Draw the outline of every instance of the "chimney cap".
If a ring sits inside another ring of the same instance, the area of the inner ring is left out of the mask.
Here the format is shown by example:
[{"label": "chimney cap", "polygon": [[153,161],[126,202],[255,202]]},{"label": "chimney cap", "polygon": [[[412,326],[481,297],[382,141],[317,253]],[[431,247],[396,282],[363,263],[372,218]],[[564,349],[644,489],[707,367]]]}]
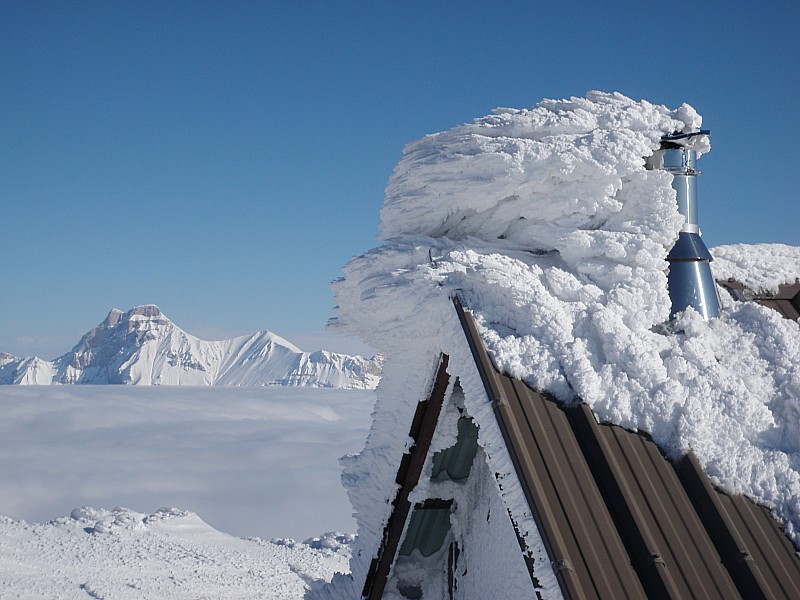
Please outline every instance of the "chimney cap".
[{"label": "chimney cap", "polygon": [[670,134],[666,134],[661,137],[661,149],[675,149],[689,147],[694,140],[692,139],[701,136],[709,136],[711,132],[708,130],[701,130],[690,132],[674,132]]}]

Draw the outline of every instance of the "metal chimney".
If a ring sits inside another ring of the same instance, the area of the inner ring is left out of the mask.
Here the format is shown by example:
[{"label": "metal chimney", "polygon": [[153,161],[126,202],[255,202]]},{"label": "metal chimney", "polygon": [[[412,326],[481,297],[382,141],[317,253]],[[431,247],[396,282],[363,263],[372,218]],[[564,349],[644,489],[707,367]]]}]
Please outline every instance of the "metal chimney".
[{"label": "metal chimney", "polygon": [[678,211],[686,218],[679,237],[666,259],[669,264],[668,287],[672,305],[670,319],[690,305],[707,320],[718,316],[720,303],[710,266],[712,257],[701,238],[697,217],[697,176],[701,174],[696,169],[697,152],[693,149],[700,136],[708,136],[711,131],[702,130],[691,133],[677,133],[661,137],[661,147],[647,160],[647,169],[664,169],[673,175],[672,185],[677,195]]}]

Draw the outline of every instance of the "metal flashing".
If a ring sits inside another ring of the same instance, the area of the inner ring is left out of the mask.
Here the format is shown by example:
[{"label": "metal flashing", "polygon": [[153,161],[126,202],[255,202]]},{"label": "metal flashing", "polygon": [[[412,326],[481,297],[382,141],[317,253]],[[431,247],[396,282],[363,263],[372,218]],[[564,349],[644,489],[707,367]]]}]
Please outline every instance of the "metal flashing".
[{"label": "metal flashing", "polygon": [[784,284],[780,285],[777,293],[754,292],[746,287],[741,283],[733,279],[717,280],[718,284],[729,292],[733,298],[739,301],[751,300],[776,311],[785,318],[796,321],[800,318],[800,279],[792,284]]},{"label": "metal flashing", "polygon": [[393,508],[385,527],[381,544],[370,565],[361,597],[368,600],[381,600],[392,565],[395,560],[403,531],[412,508],[409,495],[419,481],[430,446],[449,382],[447,370],[449,358],[443,354],[440,358],[438,368],[428,398],[418,403],[409,433],[415,444],[402,457],[396,478],[400,487],[392,504]]},{"label": "metal flashing", "polygon": [[667,257],[667,261],[691,261],[702,260],[713,261],[713,257],[698,234],[681,231],[677,240],[671,249]]}]

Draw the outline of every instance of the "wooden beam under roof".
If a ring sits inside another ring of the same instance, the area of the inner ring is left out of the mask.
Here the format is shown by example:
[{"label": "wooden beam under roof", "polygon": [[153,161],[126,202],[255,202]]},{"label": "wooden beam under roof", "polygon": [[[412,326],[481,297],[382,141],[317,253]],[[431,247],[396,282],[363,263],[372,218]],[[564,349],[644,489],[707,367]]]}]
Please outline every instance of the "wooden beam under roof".
[{"label": "wooden beam under roof", "polygon": [[418,483],[430,446],[442,406],[449,381],[447,370],[449,358],[443,354],[440,358],[438,368],[428,398],[418,403],[409,433],[414,442],[408,453],[402,456],[396,479],[399,488],[392,504],[392,511],[385,527],[381,545],[370,566],[362,593],[362,598],[369,600],[378,600],[382,598],[392,565],[396,558],[402,534],[412,508],[409,495]]}]

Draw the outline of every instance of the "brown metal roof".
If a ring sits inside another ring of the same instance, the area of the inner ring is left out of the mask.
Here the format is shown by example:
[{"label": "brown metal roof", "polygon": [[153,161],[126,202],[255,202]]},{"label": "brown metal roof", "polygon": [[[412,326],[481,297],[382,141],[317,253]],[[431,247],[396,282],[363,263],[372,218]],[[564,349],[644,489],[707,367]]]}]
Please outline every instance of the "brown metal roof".
[{"label": "brown metal roof", "polygon": [[[672,465],[646,435],[599,423],[585,403],[566,409],[553,399],[496,370],[486,351],[471,316],[455,299],[457,311],[530,508],[539,529],[564,596],[568,599],[601,598],[800,599],[800,561],[794,547],[767,510],[740,496],[728,495],[713,488],[691,453]],[[418,404],[409,434],[415,443],[402,458],[396,478],[399,487],[381,544],[367,574],[362,597],[371,600],[382,598],[392,564],[397,559],[401,537],[412,510],[409,495],[419,481],[449,382],[447,356],[443,354],[428,398]],[[780,295],[755,300],[762,302],[785,302],[796,311],[800,285],[782,287]],[[533,584],[531,598],[537,581],[527,548],[516,532]],[[417,512],[441,507],[421,504]]]},{"label": "brown metal roof", "polygon": [[737,281],[732,280],[718,280],[717,283],[728,290],[734,298],[741,301],[746,300],[753,300],[780,313],[783,317],[793,320],[800,318],[800,282],[789,284],[780,285],[777,293],[771,294],[753,292]]},{"label": "brown metal roof", "polygon": [[676,463],[675,468],[697,511],[725,564],[745,598],[800,598],[800,563],[797,559],[794,547],[765,508],[756,505],[743,496],[725,494],[713,488],[693,455],[689,454]]},{"label": "brown metal roof", "polygon": [[620,537],[571,428],[566,414],[555,403],[516,380],[497,373],[484,349],[470,314],[463,311],[458,303],[459,314],[490,399],[530,507],[542,536],[562,590],[567,598],[643,598],[647,597],[631,564]]},{"label": "brown metal roof", "polygon": [[530,506],[543,537],[564,595],[568,598],[750,598],[800,598],[800,564],[793,547],[767,512],[740,496],[728,496],[713,489],[691,455],[677,465],[684,482],[649,437],[611,425],[599,425],[586,404],[565,410],[555,401],[495,369],[484,348],[470,314],[456,300],[456,308]]},{"label": "brown metal roof", "polygon": [[570,411],[577,436],[583,445],[599,486],[613,515],[632,561],[650,597],[671,598],[738,598],[738,593],[718,554],[669,462],[665,460],[654,443],[642,435],[627,431],[618,426],[598,425],[589,408],[583,404]]}]

